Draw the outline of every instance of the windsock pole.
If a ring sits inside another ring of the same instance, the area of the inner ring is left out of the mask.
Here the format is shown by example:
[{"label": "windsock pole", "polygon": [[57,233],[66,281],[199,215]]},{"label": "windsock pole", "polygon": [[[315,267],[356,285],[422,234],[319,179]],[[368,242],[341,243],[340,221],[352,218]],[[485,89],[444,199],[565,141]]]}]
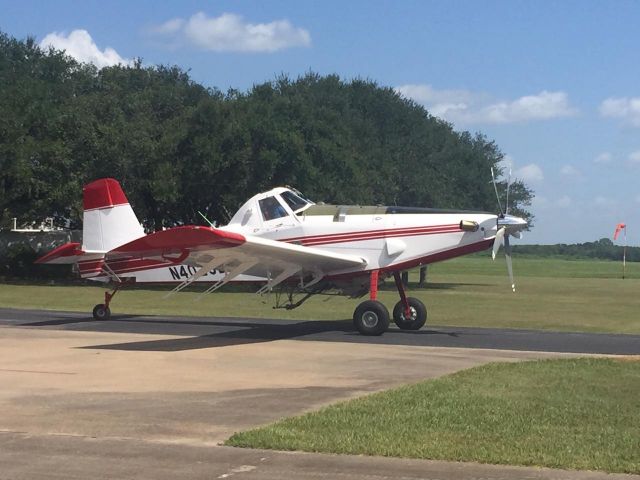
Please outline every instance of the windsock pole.
[{"label": "windsock pole", "polygon": [[623,280],[625,279],[626,267],[626,259],[627,239],[627,229],[625,224],[624,231],[624,238],[623,257],[623,277],[622,275]]},{"label": "windsock pole", "polygon": [[624,281],[626,274],[626,260],[627,238],[627,231],[625,223],[617,223],[613,238],[614,241],[617,240],[619,234],[621,230],[624,230],[624,236],[623,257],[623,267],[622,278]]}]

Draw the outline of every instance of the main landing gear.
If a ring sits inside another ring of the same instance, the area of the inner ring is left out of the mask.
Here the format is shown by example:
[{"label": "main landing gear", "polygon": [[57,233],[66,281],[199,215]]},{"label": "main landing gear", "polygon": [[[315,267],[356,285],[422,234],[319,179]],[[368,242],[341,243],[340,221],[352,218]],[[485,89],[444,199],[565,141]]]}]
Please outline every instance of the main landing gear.
[{"label": "main landing gear", "polygon": [[120,288],[122,284],[118,283],[114,288],[112,292],[105,292],[105,303],[95,305],[93,312],[93,318],[99,321],[106,320],[110,320],[111,312],[109,306],[110,302]]},{"label": "main landing gear", "polygon": [[[379,270],[371,271],[370,282],[370,299],[361,303],[354,311],[353,321],[356,328],[362,335],[377,336],[382,334],[388,329],[390,322],[389,310],[381,302],[377,301],[377,295]],[[427,315],[426,306],[418,299],[406,296],[404,285],[399,272],[394,272],[394,280],[400,296],[400,300],[393,309],[393,320],[401,330],[418,330],[426,323]]]}]

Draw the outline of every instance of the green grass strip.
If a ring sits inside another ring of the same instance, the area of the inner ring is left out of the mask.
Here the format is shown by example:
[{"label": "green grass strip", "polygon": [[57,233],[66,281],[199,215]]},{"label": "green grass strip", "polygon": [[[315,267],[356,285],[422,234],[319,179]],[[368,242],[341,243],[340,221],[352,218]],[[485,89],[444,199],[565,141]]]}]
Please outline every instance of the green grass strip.
[{"label": "green grass strip", "polygon": [[[591,261],[569,261],[546,259],[514,259],[517,293],[512,293],[503,257],[492,263],[490,256],[460,258],[429,266],[428,282],[424,289],[417,286],[418,272],[411,272],[409,295],[423,300],[428,310],[427,325],[498,327],[571,331],[640,334],[640,264],[629,265],[627,280],[620,279],[621,266],[613,262]],[[357,305],[362,299],[316,296],[296,310],[273,309],[275,295],[256,296],[257,285],[230,288],[201,298],[200,293],[208,286],[200,285],[166,299],[165,295],[173,286],[166,285],[152,289],[125,290],[117,294],[111,305],[112,314],[133,314],[269,318],[300,320],[350,320]],[[90,314],[95,304],[103,302],[105,286],[0,284],[0,307],[27,308],[79,311]],[[379,298],[391,311],[399,298],[392,279],[387,279],[380,289]]]},{"label": "green grass strip", "polygon": [[226,443],[232,446],[345,454],[357,454],[546,467],[614,472],[640,473],[640,362],[605,359],[550,360],[509,364],[489,364],[444,377],[334,405],[302,416],[283,420],[273,425],[234,435]]}]

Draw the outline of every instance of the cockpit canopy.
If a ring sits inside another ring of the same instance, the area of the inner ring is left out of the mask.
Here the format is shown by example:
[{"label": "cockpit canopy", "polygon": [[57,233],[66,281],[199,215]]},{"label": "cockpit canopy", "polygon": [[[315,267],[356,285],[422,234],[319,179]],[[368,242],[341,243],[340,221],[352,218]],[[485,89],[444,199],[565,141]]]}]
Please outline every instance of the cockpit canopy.
[{"label": "cockpit canopy", "polygon": [[286,202],[294,213],[298,213],[314,203],[303,197],[301,193],[297,191],[285,190],[280,195],[282,199]]},{"label": "cockpit canopy", "polygon": [[241,207],[230,221],[229,226],[235,225],[248,226],[258,226],[264,222],[268,222],[280,218],[294,216],[304,211],[314,203],[307,199],[297,190],[290,188],[279,187],[256,195],[249,200]]}]

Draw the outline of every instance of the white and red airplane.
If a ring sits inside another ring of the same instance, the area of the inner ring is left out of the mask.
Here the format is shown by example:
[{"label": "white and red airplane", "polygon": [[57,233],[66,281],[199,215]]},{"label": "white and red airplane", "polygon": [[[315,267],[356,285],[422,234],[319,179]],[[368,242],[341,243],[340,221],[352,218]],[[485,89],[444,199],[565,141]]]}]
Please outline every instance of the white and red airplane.
[{"label": "white and red airplane", "polygon": [[[105,301],[94,308],[93,317],[100,320],[110,318],[110,302],[120,286],[130,282],[180,282],[174,291],[179,291],[197,281],[214,282],[205,292],[210,293],[231,281],[260,281],[264,283],[257,293],[271,292],[276,286],[289,292],[287,308],[295,308],[310,296],[330,289],[355,297],[369,293],[369,299],[359,304],[353,315],[354,326],[364,335],[379,335],[387,331],[390,321],[389,311],[377,298],[378,283],[383,277],[393,276],[401,299],[393,310],[393,320],[400,329],[417,330],[426,323],[427,309],[420,300],[406,296],[400,275],[402,271],[493,247],[493,257],[504,243],[511,283],[514,290],[509,235],[518,237],[527,224],[524,219],[504,214],[402,207],[326,205],[312,203],[293,189],[280,187],[254,196],[241,207],[226,226],[180,226],[146,235],[118,182],[107,177],[85,185],[83,193],[83,243],[66,243],[38,259],[37,263],[60,264],[76,263],[82,278],[115,283],[113,291],[105,293]],[[293,294],[304,295],[295,303]]]}]

